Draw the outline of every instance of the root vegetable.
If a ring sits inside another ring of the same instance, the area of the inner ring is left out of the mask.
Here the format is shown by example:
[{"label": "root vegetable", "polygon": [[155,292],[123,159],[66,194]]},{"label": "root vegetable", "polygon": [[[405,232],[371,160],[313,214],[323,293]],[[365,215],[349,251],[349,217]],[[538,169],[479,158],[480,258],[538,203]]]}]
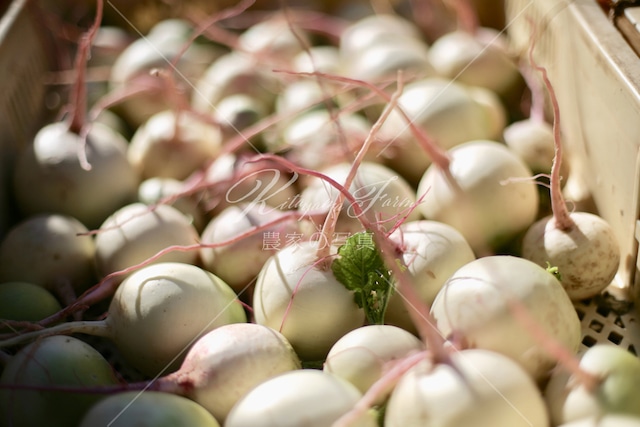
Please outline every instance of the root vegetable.
[{"label": "root vegetable", "polygon": [[484,426],[507,427],[545,427],[549,425],[548,415],[540,392],[535,383],[524,369],[511,359],[501,354],[485,350],[473,349],[453,353],[452,359],[459,371],[446,364],[432,366],[429,362],[424,361],[413,368],[402,377],[391,394],[385,413],[385,426],[390,427],[416,426],[431,427],[467,427]]},{"label": "root vegetable", "polygon": [[640,417],[621,415],[606,415],[602,416],[582,419],[557,426],[559,427],[640,427]]},{"label": "root vegetable", "polygon": [[300,360],[287,340],[283,335],[268,327],[250,323],[238,323],[221,326],[201,337],[191,348],[179,370],[172,374],[159,380],[161,383],[178,385],[180,393],[198,403],[208,410],[222,424],[232,407],[253,388],[278,375],[301,368]]},{"label": "root vegetable", "polygon": [[571,352],[577,353],[581,340],[581,325],[577,313],[559,281],[544,268],[528,260],[512,256],[500,255],[480,258],[461,267],[450,277],[436,297],[431,309],[439,330],[447,337],[460,338],[471,348],[482,348],[503,354],[515,360],[536,380],[542,381],[556,364],[556,358],[538,345],[533,333],[518,319],[516,310],[526,310],[541,329]]},{"label": "root vegetable", "polygon": [[135,391],[116,393],[102,399],[91,407],[80,422],[79,427],[94,427],[98,426],[125,427],[135,426],[142,427],[220,427],[220,425],[212,415],[201,406],[187,398],[168,393],[152,391],[139,392]]},{"label": "root vegetable", "polygon": [[[532,179],[532,173],[525,163],[502,143],[486,140],[476,140],[459,145],[450,150],[451,160],[449,170],[453,178],[453,182],[438,168],[433,165],[426,171],[418,186],[418,197],[424,196],[419,208],[425,218],[449,224],[461,232],[473,249],[477,256],[485,255],[527,229],[536,219],[539,198],[536,185]],[[508,182],[520,178],[522,182]]]},{"label": "root vegetable", "polygon": [[640,360],[623,348],[608,344],[597,344],[585,351],[580,357],[579,367],[588,373],[596,376],[597,380],[594,389],[577,380],[571,373],[559,367],[555,369],[545,389],[545,399],[549,408],[553,425],[558,425],[592,417],[598,418],[611,414],[640,417],[640,408],[637,404],[637,386],[640,381]]},{"label": "root vegetable", "polygon": [[24,219],[12,227],[0,244],[0,281],[26,281],[50,290],[61,296],[66,294],[67,300],[72,294],[86,289],[94,282],[96,273],[94,263],[96,248],[92,237],[84,234],[89,230],[74,217],[60,214],[40,214]]},{"label": "root vegetable", "polygon": [[[129,276],[119,285],[109,307],[106,320],[69,322],[41,330],[25,333],[1,342],[0,346],[5,347],[19,344],[46,334],[60,334],[83,333],[106,337],[114,342],[127,363],[145,375],[154,376],[160,372],[176,370],[184,358],[184,353],[200,335],[225,324],[246,322],[246,315],[233,290],[219,278],[200,268],[189,264],[175,263],[161,263],[142,268]],[[161,335],[158,330],[164,331]]]},{"label": "root vegetable", "polygon": [[118,381],[110,365],[100,353],[88,344],[74,337],[53,336],[43,338],[23,348],[12,357],[4,368],[0,377],[0,427],[27,427],[38,426],[65,427],[77,425],[84,414],[101,396],[97,394],[47,390],[47,387],[66,386],[79,386],[92,387],[118,384]]},{"label": "root vegetable", "polygon": [[[358,390],[351,384],[333,375],[318,370],[304,369],[282,374],[259,385],[246,394],[232,409],[225,423],[225,427],[242,427],[246,426],[265,427],[291,427],[303,425],[309,427],[325,427],[331,424],[351,409],[360,397]],[[368,412],[351,425],[355,427],[373,427],[377,425],[374,415]]]},{"label": "root vegetable", "polygon": [[[102,225],[95,238],[96,250],[96,263],[100,274],[105,275],[123,270],[143,262],[152,256],[170,246],[177,245],[192,245],[198,242],[199,237],[195,228],[188,218],[174,207],[167,205],[158,205],[152,208],[141,203],[134,203],[125,206],[113,213]],[[197,251],[173,251],[162,256],[153,262],[174,261],[195,264],[198,255]]]},{"label": "root vegetable", "polygon": [[[0,319],[21,321],[39,321],[61,310],[60,304],[53,294],[40,286],[27,282],[8,282],[0,283]],[[7,332],[7,329],[2,326],[2,321],[0,320],[0,332]]]},{"label": "root vegetable", "polygon": [[253,297],[253,306],[256,323],[268,326],[281,332],[289,341],[302,360],[307,361],[324,360],[330,349],[344,334],[364,324],[364,312],[354,302],[353,294],[344,287],[334,276],[331,270],[325,270],[318,266],[317,253],[320,245],[328,244],[327,242],[309,241],[286,246],[267,260],[258,276]]},{"label": "root vegetable", "polygon": [[222,139],[221,131],[218,127],[205,123],[194,115],[186,111],[177,112],[167,110],[156,113],[143,123],[135,132],[128,147],[127,155],[129,161],[143,179],[154,177],[164,177],[183,180],[213,160],[220,150]]},{"label": "root vegetable", "polygon": [[[430,306],[445,282],[456,270],[475,259],[473,251],[461,233],[451,226],[437,221],[421,220],[405,222],[389,237],[399,245],[402,252],[403,260],[412,276],[416,291],[424,303]],[[404,295],[396,289],[390,299],[385,318],[386,323],[393,324],[413,333],[418,333],[407,310],[411,308],[407,306]]]},{"label": "root vegetable", "polygon": [[[400,328],[389,325],[367,325],[347,333],[334,344],[328,354],[323,366],[323,370],[348,381],[357,387],[363,395],[385,372],[389,363],[407,356],[413,352],[424,350],[424,344],[414,335]],[[386,400],[388,393],[379,396],[377,403],[380,404]]]}]

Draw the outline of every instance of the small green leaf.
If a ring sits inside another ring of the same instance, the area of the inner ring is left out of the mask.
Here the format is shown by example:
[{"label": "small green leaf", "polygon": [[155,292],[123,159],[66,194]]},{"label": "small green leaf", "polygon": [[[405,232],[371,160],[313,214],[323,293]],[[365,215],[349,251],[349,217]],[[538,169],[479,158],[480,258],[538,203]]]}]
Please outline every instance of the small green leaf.
[{"label": "small green leaf", "polygon": [[546,270],[555,277],[558,281],[562,281],[562,277],[558,267],[556,266],[551,266],[550,262],[548,261],[546,262],[547,266]]},{"label": "small green leaf", "polygon": [[390,278],[390,272],[385,266],[382,258],[374,243],[372,233],[367,232],[352,234],[338,250],[339,257],[332,262],[332,270],[337,280],[341,282],[346,288],[354,292],[354,298],[359,307],[363,308],[370,324],[383,324],[384,315],[392,289]]}]

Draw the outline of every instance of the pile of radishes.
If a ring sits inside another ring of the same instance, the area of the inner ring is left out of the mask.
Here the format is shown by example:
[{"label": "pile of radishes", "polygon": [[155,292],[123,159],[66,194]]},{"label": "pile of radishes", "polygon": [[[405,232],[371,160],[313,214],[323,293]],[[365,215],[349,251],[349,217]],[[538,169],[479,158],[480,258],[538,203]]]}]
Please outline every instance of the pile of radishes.
[{"label": "pile of radishes", "polygon": [[[593,212],[570,212],[561,185],[571,173],[571,158],[562,158],[560,114],[546,70],[535,62],[535,28],[530,52],[511,52],[507,34],[480,25],[464,2],[442,1],[451,30],[435,36],[406,13],[355,1],[340,14],[284,7],[276,11],[261,10],[247,0],[213,15],[161,21],[145,36],[102,23],[103,3],[98,0],[94,23],[77,39],[73,82],[61,120],[46,124],[20,154],[13,171],[13,193],[21,216],[0,242],[0,426],[296,426],[573,427],[640,426],[640,359],[619,347],[600,343],[581,351],[581,322],[572,303],[601,294],[617,273],[621,254],[609,225]],[[109,67],[110,78],[87,93],[86,75],[95,67]],[[554,122],[545,121],[543,99],[546,90]],[[508,102],[531,95],[530,108]]]}]

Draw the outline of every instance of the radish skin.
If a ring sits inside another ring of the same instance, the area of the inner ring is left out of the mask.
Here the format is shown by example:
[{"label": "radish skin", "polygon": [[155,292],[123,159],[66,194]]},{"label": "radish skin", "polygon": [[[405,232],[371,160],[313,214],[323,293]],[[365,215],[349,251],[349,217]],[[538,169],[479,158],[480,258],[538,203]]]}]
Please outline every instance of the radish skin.
[{"label": "radish skin", "polygon": [[283,335],[268,327],[251,323],[237,323],[218,327],[201,337],[191,348],[178,371],[158,381],[165,383],[176,383],[186,390],[183,394],[206,408],[222,424],[232,407],[253,388],[275,376],[301,368],[300,360],[288,341]]},{"label": "radish skin", "polygon": [[471,348],[482,348],[503,354],[515,360],[537,381],[544,380],[556,364],[556,359],[538,344],[532,332],[518,320],[515,310],[526,310],[538,325],[549,335],[575,354],[578,350],[581,340],[581,322],[568,296],[557,279],[545,269],[530,261],[514,256],[499,255],[483,257],[469,263],[457,270],[447,281],[437,296],[431,308],[432,315],[436,320],[438,329],[447,337],[461,338]]},{"label": "radish skin", "polygon": [[351,293],[335,278],[330,270],[323,270],[316,264],[318,248],[327,242],[307,241],[285,247],[272,256],[264,265],[257,278],[252,304],[256,323],[268,326],[282,333],[288,340],[303,361],[313,361],[324,360],[330,349],[344,334],[364,324],[364,311],[357,306]]},{"label": "radish skin", "polygon": [[[360,397],[360,393],[354,385],[333,375],[317,370],[303,369],[282,374],[264,382],[247,393],[232,409],[225,423],[225,427],[295,427],[304,425],[306,427],[325,427],[330,425],[350,410]],[[375,427],[377,423],[372,413],[366,413],[353,423],[352,427]]]},{"label": "radish skin", "polygon": [[403,375],[391,395],[385,413],[385,426],[390,427],[421,426],[426,427],[473,427],[482,426],[505,427],[549,427],[548,415],[541,394],[535,383],[524,369],[510,358],[487,350],[473,349],[452,353],[452,361],[461,372],[456,372],[451,366],[444,364],[433,366],[427,361],[422,362]]}]

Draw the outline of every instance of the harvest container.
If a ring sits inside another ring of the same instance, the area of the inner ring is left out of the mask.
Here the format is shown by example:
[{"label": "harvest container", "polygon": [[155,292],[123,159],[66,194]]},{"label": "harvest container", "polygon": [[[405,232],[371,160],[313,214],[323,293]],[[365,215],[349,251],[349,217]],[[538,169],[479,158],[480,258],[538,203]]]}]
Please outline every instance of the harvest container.
[{"label": "harvest container", "polygon": [[[634,305],[640,294],[640,261],[638,257],[638,241],[640,237],[639,200],[640,168],[640,59],[631,44],[594,0],[505,0],[506,29],[516,49],[526,51],[531,40],[528,16],[540,31],[536,52],[538,63],[547,67],[560,102],[563,138],[572,162],[581,172],[581,176],[592,195],[599,214],[612,224],[622,247],[623,256],[618,275],[605,296],[575,304],[582,321],[584,348],[599,342],[609,342],[623,347],[637,354],[640,350],[640,328],[637,324],[638,315]],[[46,81],[50,72],[58,68],[50,38],[43,35],[37,10],[26,0],[14,0],[4,11],[0,21],[0,240],[16,218],[10,195],[10,175],[16,152],[30,142],[39,125],[48,118]],[[624,31],[633,33],[633,25],[627,25]],[[627,24],[634,21],[633,14],[629,12]]]}]

